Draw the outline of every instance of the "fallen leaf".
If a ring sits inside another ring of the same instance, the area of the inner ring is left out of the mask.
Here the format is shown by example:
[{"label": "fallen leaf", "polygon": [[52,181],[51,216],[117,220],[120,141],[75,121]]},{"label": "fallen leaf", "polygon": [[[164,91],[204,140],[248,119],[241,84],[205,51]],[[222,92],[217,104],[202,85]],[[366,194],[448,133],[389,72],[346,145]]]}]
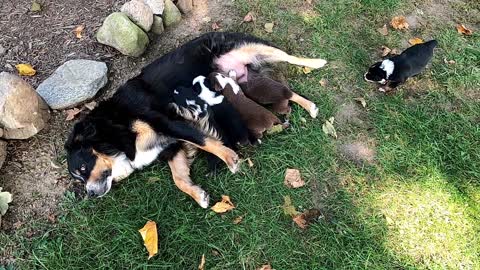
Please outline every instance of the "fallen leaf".
[{"label": "fallen leaf", "polygon": [[379,28],[376,30],[384,36],[387,36],[388,34],[388,29],[386,24],[383,24],[385,25],[381,28]]},{"label": "fallen leaf", "polygon": [[55,214],[52,213],[48,215],[47,218],[48,219],[50,223],[54,223],[56,222],[56,218]]},{"label": "fallen leaf", "polygon": [[473,31],[465,27],[465,25],[461,24],[460,24],[456,26],[457,32],[461,34],[463,34],[469,36],[473,34]]},{"label": "fallen leaf", "polygon": [[235,224],[235,225],[240,223],[242,221],[244,216],[242,215],[243,216],[239,216],[233,220],[233,224]]},{"label": "fallen leaf", "polygon": [[278,133],[282,132],[284,128],[282,124],[278,124],[274,125],[265,132],[269,135]]},{"label": "fallen leaf", "polygon": [[220,27],[217,22],[214,22],[211,26],[212,30],[216,31],[216,30],[220,29]]},{"label": "fallen leaf", "polygon": [[253,167],[254,165],[254,164],[250,158],[247,158],[247,162],[249,167]]},{"label": "fallen leaf", "polygon": [[74,109],[69,109],[65,111],[65,112],[67,116],[65,120],[66,121],[70,121],[74,119],[77,114],[78,114],[83,110],[76,108],[72,108]]},{"label": "fallen leaf", "polygon": [[93,101],[88,103],[87,103],[84,105],[87,109],[91,111],[96,107],[97,103],[98,102]]},{"label": "fallen leaf", "polygon": [[322,87],[324,87],[328,84],[328,80],[323,78],[319,81],[319,82]]},{"label": "fallen leaf", "polygon": [[397,49],[395,48],[391,50],[390,54],[393,55],[399,55],[401,52]]},{"label": "fallen leaf", "polygon": [[221,255],[220,254],[218,250],[214,249],[212,249],[212,255],[217,256]]},{"label": "fallen leaf", "polygon": [[29,64],[18,64],[17,63],[16,68],[21,76],[32,76],[36,74],[36,70]]},{"label": "fallen leaf", "polygon": [[272,267],[268,264],[264,264],[266,265],[263,265],[259,268],[256,270],[273,270]]},{"label": "fallen leaf", "polygon": [[300,117],[300,121],[303,123],[307,123],[307,122],[306,118],[302,117]]},{"label": "fallen leaf", "polygon": [[420,44],[425,42],[421,39],[419,38],[412,38],[407,41],[412,45],[415,45]]},{"label": "fallen leaf", "polygon": [[292,204],[290,196],[284,196],[284,204],[282,207],[285,215],[287,215],[293,217],[301,213],[297,211],[296,211],[295,207]]},{"label": "fallen leaf", "polygon": [[361,107],[366,108],[367,102],[366,104],[366,100],[362,97],[357,97],[359,98],[355,98],[353,99],[358,102],[363,106]]},{"label": "fallen leaf", "polygon": [[50,162],[52,167],[55,169],[59,169],[62,167],[60,165],[56,164],[56,161],[55,163],[52,159]]},{"label": "fallen leaf", "polygon": [[251,11],[249,12],[245,15],[245,16],[243,20],[243,22],[251,22],[255,21],[254,13]]},{"label": "fallen leaf", "polygon": [[298,188],[304,186],[305,184],[301,177],[300,171],[296,169],[287,169],[285,175],[284,182],[285,186],[289,187],[290,188]]},{"label": "fallen leaf", "polygon": [[454,64],[457,62],[454,60],[447,60],[445,57],[444,59],[444,63],[447,64]]},{"label": "fallen leaf", "polygon": [[32,0],[32,4],[30,10],[32,12],[38,12],[42,10],[42,8],[40,4],[41,3],[39,3],[34,0],[33,2]]},{"label": "fallen leaf", "polygon": [[392,19],[390,23],[390,24],[393,28],[398,30],[407,29],[409,28],[409,25],[404,16],[397,16],[393,18]]},{"label": "fallen leaf", "polygon": [[229,196],[223,195],[222,194],[222,199],[219,203],[218,201],[213,207],[210,208],[216,213],[224,213],[229,211],[235,208],[234,204],[231,201]]},{"label": "fallen leaf", "polygon": [[293,217],[293,220],[297,225],[299,227],[302,229],[306,229],[310,223],[315,222],[313,221],[317,220],[321,213],[320,212],[318,209],[310,209],[300,214]]},{"label": "fallen leaf", "polygon": [[388,55],[392,50],[389,48],[385,46],[382,46],[381,49],[381,56],[384,57]]},{"label": "fallen leaf", "polygon": [[390,225],[394,223],[394,222],[390,217],[386,216],[385,216],[387,224]]},{"label": "fallen leaf", "polygon": [[80,25],[76,27],[76,29],[75,27],[73,31],[76,37],[76,38],[81,39],[83,36],[84,25]]},{"label": "fallen leaf", "polygon": [[266,32],[271,33],[273,32],[274,23],[265,23],[264,28]]},{"label": "fallen leaf", "polygon": [[337,138],[337,134],[334,125],[333,127],[334,117],[329,118],[331,119],[326,120],[322,127],[323,132],[328,135],[330,135],[336,139]]},{"label": "fallen leaf", "polygon": [[203,270],[205,269],[205,265],[206,261],[205,258],[205,254],[203,254],[201,258],[200,264],[199,264],[198,268],[199,270]]},{"label": "fallen leaf", "polygon": [[206,23],[207,23],[211,21],[211,17],[207,17],[209,16],[205,17],[201,20]]},{"label": "fallen leaf", "polygon": [[12,202],[12,194],[8,192],[2,192],[2,188],[0,188],[0,216],[4,216],[8,209],[8,204]]},{"label": "fallen leaf", "polygon": [[155,222],[153,221],[148,221],[143,228],[139,229],[139,233],[140,233],[144,242],[144,244],[149,254],[148,260],[149,259],[158,253],[158,240],[157,227]]},{"label": "fallen leaf", "polygon": [[308,74],[311,73],[312,69],[308,67],[303,67],[302,70],[304,74]]}]

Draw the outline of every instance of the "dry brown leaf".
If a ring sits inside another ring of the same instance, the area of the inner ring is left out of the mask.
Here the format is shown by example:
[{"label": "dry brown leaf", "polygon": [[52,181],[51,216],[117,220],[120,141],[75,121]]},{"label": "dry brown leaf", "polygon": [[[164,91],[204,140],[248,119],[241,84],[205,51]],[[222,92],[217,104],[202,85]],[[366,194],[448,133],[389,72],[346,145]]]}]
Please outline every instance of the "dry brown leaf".
[{"label": "dry brown leaf", "polygon": [[247,158],[247,162],[249,167],[253,167],[254,165],[254,164],[250,158]]},{"label": "dry brown leaf", "polygon": [[323,78],[319,81],[319,82],[322,87],[324,87],[328,84],[328,80]]},{"label": "dry brown leaf", "polygon": [[234,204],[231,201],[229,196],[223,195],[222,194],[222,199],[219,203],[218,201],[213,207],[210,208],[216,213],[224,213],[230,211],[235,208]]},{"label": "dry brown leaf", "polygon": [[381,49],[381,56],[384,57],[388,55],[392,50],[389,48],[385,46],[382,46]]},{"label": "dry brown leaf", "polygon": [[300,214],[293,217],[293,220],[297,225],[299,227],[302,229],[306,229],[310,223],[311,223],[317,219],[320,215],[320,211],[317,209],[310,209]]},{"label": "dry brown leaf", "polygon": [[254,13],[251,11],[249,12],[245,15],[245,16],[243,20],[243,22],[251,22],[255,21]]},{"label": "dry brown leaf", "polygon": [[199,264],[198,268],[199,270],[203,270],[205,269],[205,265],[206,261],[205,258],[205,254],[203,254],[201,258],[200,264]]},{"label": "dry brown leaf", "polygon": [[74,119],[76,115],[80,113],[83,110],[76,108],[72,108],[74,109],[69,109],[65,111],[66,115],[67,115],[65,121],[70,121]]},{"label": "dry brown leaf", "polygon": [[391,50],[390,54],[393,55],[399,55],[401,52],[397,49],[395,48]]},{"label": "dry brown leaf", "polygon": [[88,103],[87,103],[84,105],[87,109],[91,111],[96,107],[97,103],[98,102],[93,101]]},{"label": "dry brown leaf", "polygon": [[305,184],[301,177],[300,171],[296,169],[287,169],[285,175],[284,182],[285,186],[289,187],[290,188],[298,188],[304,186]]},{"label": "dry brown leaf", "polygon": [[214,30],[215,31],[220,29],[221,28],[217,22],[214,22],[211,26],[212,30]]},{"label": "dry brown leaf", "polygon": [[460,24],[456,26],[457,32],[461,34],[469,36],[473,34],[473,31],[469,29],[462,24]]},{"label": "dry brown leaf", "polygon": [[263,265],[259,268],[256,270],[273,270],[272,267],[268,264],[264,264],[266,265]]},{"label": "dry brown leaf", "polygon": [[233,225],[234,223],[235,225],[240,223],[243,219],[244,215],[236,217],[233,221]]},{"label": "dry brown leaf", "polygon": [[444,59],[444,63],[447,64],[454,64],[457,62],[454,60],[447,60],[445,57]]},{"label": "dry brown leaf", "polygon": [[420,44],[425,42],[422,39],[418,38],[414,37],[416,38],[412,38],[407,41],[413,46],[414,45]]},{"label": "dry brown leaf", "polygon": [[300,214],[295,208],[292,204],[290,196],[284,196],[284,204],[282,207],[285,215],[287,215],[293,217],[299,214]]},{"label": "dry brown leaf", "polygon": [[302,70],[304,74],[308,74],[311,73],[312,69],[308,67],[303,67]]},{"label": "dry brown leaf", "polygon": [[355,98],[353,99],[358,102],[363,106],[361,107],[366,108],[367,102],[366,104],[366,100],[362,97],[357,97],[359,98]]},{"label": "dry brown leaf", "polygon": [[149,254],[148,260],[149,259],[158,253],[158,240],[157,227],[155,222],[153,221],[148,221],[143,228],[139,229],[139,233],[140,233],[144,242],[144,244]]},{"label": "dry brown leaf", "polygon": [[80,25],[76,27],[73,31],[76,37],[76,38],[81,39],[83,36],[84,25]]},{"label": "dry brown leaf", "polygon": [[18,64],[17,63],[16,68],[21,76],[33,76],[36,74],[36,70],[29,64]]},{"label": "dry brown leaf", "polygon": [[393,18],[392,19],[390,23],[390,24],[393,28],[398,30],[407,29],[409,28],[409,25],[404,16],[397,16]]},{"label": "dry brown leaf", "polygon": [[379,28],[376,30],[384,36],[387,36],[388,34],[388,29],[386,24],[383,24],[385,25],[381,28]]},{"label": "dry brown leaf", "polygon": [[265,23],[264,27],[265,31],[269,33],[273,33],[273,31],[274,23]]}]

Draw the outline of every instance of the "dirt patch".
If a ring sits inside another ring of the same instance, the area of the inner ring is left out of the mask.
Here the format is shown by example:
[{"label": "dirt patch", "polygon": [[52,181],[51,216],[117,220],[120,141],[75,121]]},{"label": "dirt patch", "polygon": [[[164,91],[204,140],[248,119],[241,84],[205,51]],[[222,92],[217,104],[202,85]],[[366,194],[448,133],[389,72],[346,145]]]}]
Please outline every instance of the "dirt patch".
[{"label": "dirt patch", "polygon": [[[151,43],[145,54],[140,59],[123,56],[113,49],[96,42],[94,35],[106,16],[112,12],[117,11],[126,0],[77,1],[73,0],[57,1],[39,1],[42,5],[42,11],[38,13],[29,12],[31,0],[18,1],[6,0],[0,3],[0,44],[7,50],[0,58],[0,71],[14,72],[14,65],[20,63],[30,63],[38,70],[37,75],[25,79],[35,87],[52,73],[58,66],[70,59],[89,59],[107,62],[109,69],[109,84],[101,91],[99,99],[104,99],[112,95],[117,87],[140,72],[141,67],[151,62],[158,57],[204,32],[211,31],[211,24],[217,21],[223,31],[233,25],[233,18],[239,22],[241,18],[233,17],[233,1],[211,0],[196,0],[194,11],[183,19],[177,26],[168,30],[159,37],[151,36]],[[63,145],[68,133],[72,126],[72,122],[64,122],[65,116],[62,112],[54,111],[48,127],[29,140],[8,142],[8,158],[0,172],[0,181],[5,190],[13,194],[14,200],[0,228],[9,231],[19,226],[25,226],[32,220],[48,220],[57,210],[57,205],[64,193],[71,185],[71,180],[67,173]],[[83,39],[77,39],[71,31],[79,24],[86,25]],[[0,264],[4,257],[9,254],[0,254]]]},{"label": "dirt patch", "polygon": [[342,128],[346,128],[349,125],[351,125],[362,128],[366,128],[366,124],[364,120],[362,120],[363,114],[361,110],[358,105],[352,102],[348,102],[341,105],[335,115],[335,123],[336,121],[338,127]]},{"label": "dirt patch", "polygon": [[367,143],[363,141],[358,141],[354,142],[348,143],[343,144],[338,147],[340,153],[345,159],[350,161],[354,163],[358,166],[371,165],[375,162],[376,153],[374,145],[371,143]]}]

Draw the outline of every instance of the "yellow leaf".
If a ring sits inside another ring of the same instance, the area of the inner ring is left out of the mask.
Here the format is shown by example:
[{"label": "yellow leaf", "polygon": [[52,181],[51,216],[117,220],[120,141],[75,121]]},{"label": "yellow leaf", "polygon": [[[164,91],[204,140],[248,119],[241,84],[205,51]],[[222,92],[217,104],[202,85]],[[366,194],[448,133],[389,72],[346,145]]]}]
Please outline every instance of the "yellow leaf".
[{"label": "yellow leaf", "polygon": [[32,12],[38,12],[42,10],[42,8],[40,4],[41,3],[39,3],[34,0],[33,2],[32,0],[32,4],[30,10]]},{"label": "yellow leaf", "polygon": [[222,194],[222,199],[221,201],[216,203],[211,209],[216,213],[224,213],[230,211],[235,208],[235,207],[231,201],[229,196],[223,195]]},{"label": "yellow leaf", "polygon": [[254,164],[250,158],[247,158],[247,162],[249,167],[253,167],[254,165]]},{"label": "yellow leaf", "polygon": [[139,231],[141,235],[144,242],[144,244],[149,254],[148,260],[149,259],[158,253],[158,240],[157,227],[155,222],[153,221],[148,221],[143,228],[142,227]]},{"label": "yellow leaf", "polygon": [[419,38],[412,38],[407,41],[412,45],[415,45],[420,44],[425,42],[421,39]]},{"label": "yellow leaf", "polygon": [[388,29],[386,24],[383,24],[385,25],[381,28],[380,28],[376,30],[384,36],[387,36],[388,34]]},{"label": "yellow leaf", "polygon": [[473,31],[465,27],[465,25],[461,24],[460,24],[456,26],[457,32],[461,34],[467,35],[469,36],[473,34]]},{"label": "yellow leaf", "polygon": [[361,107],[365,108],[367,104],[365,99],[361,97],[357,98],[355,98],[353,99],[358,102],[363,106]]},{"label": "yellow leaf", "polygon": [[265,23],[264,27],[266,32],[271,33],[273,32],[274,23]]},{"label": "yellow leaf", "polygon": [[333,127],[334,118],[332,117],[328,120],[326,120],[322,127],[323,132],[328,135],[330,135],[336,139],[337,138],[337,134],[334,125]]},{"label": "yellow leaf", "polygon": [[32,76],[36,74],[36,70],[29,64],[19,64],[15,66],[21,76]]},{"label": "yellow leaf", "polygon": [[266,133],[269,135],[278,133],[282,132],[284,128],[282,124],[276,124],[278,125],[273,125],[271,128],[267,129]]},{"label": "yellow leaf", "polygon": [[394,28],[398,30],[407,29],[409,28],[409,25],[404,16],[397,16],[391,19],[390,25]]},{"label": "yellow leaf", "polygon": [[284,204],[282,207],[285,215],[287,215],[293,217],[299,214],[300,214],[295,208],[292,204],[290,196],[284,196]]},{"label": "yellow leaf", "polygon": [[205,265],[206,261],[205,258],[205,254],[203,254],[201,258],[201,261],[198,267],[199,270],[203,270],[205,269]]},{"label": "yellow leaf", "polygon": [[305,184],[301,177],[300,171],[296,169],[287,169],[285,174],[284,183],[287,187],[292,188],[298,188],[304,186]]},{"label": "yellow leaf", "polygon": [[233,224],[238,224],[242,221],[244,216],[242,215],[243,216],[239,216],[233,220]]},{"label": "yellow leaf", "polygon": [[323,78],[319,81],[319,82],[322,87],[324,87],[328,84],[328,80]]},{"label": "yellow leaf", "polygon": [[312,69],[308,67],[303,67],[302,70],[304,74],[308,74],[311,73]]},{"label": "yellow leaf", "polygon": [[80,25],[76,27],[73,31],[75,34],[76,38],[80,39],[84,36],[82,34],[84,29],[84,25]]}]

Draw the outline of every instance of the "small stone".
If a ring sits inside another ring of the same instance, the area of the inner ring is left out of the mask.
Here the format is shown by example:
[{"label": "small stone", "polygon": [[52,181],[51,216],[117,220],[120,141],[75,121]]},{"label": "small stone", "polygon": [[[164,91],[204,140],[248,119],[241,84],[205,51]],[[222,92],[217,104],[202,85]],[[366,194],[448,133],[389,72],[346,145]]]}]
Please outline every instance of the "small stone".
[{"label": "small stone", "polygon": [[49,114],[48,106],[29,84],[16,75],[3,71],[0,75],[0,129],[3,129],[2,133],[2,137],[6,139],[25,139],[29,138],[37,133],[45,127],[50,115]]},{"label": "small stone", "polygon": [[193,0],[178,0],[177,2],[177,6],[182,13],[186,14],[192,11],[193,9]]},{"label": "small stone", "polygon": [[133,0],[126,3],[121,7],[121,11],[127,15],[131,20],[145,31],[147,32],[150,31],[153,21],[153,13],[149,6],[141,0]]},{"label": "small stone", "polygon": [[164,10],[165,6],[164,0],[143,0],[150,8],[155,15],[162,15]]},{"label": "small stone", "polygon": [[0,168],[1,168],[6,158],[7,152],[7,142],[2,140],[0,140]]},{"label": "small stone", "polygon": [[111,46],[118,50],[125,55],[137,57],[141,55],[145,50],[149,42],[148,37],[145,32],[131,21],[126,14],[119,12],[115,12],[108,16],[98,31],[96,37],[99,42],[106,45]]},{"label": "small stone", "polygon": [[163,21],[161,17],[159,16],[154,16],[153,22],[151,30],[152,33],[159,35],[163,33],[164,31]]},{"label": "small stone", "polygon": [[69,60],[61,66],[48,78],[38,86],[37,91],[52,109],[61,109],[70,108],[94,97],[97,93],[107,82],[107,68],[106,63],[89,60]]},{"label": "small stone", "polygon": [[163,20],[165,27],[168,27],[180,22],[181,18],[181,14],[179,10],[171,0],[165,0],[165,7],[163,15]]}]

